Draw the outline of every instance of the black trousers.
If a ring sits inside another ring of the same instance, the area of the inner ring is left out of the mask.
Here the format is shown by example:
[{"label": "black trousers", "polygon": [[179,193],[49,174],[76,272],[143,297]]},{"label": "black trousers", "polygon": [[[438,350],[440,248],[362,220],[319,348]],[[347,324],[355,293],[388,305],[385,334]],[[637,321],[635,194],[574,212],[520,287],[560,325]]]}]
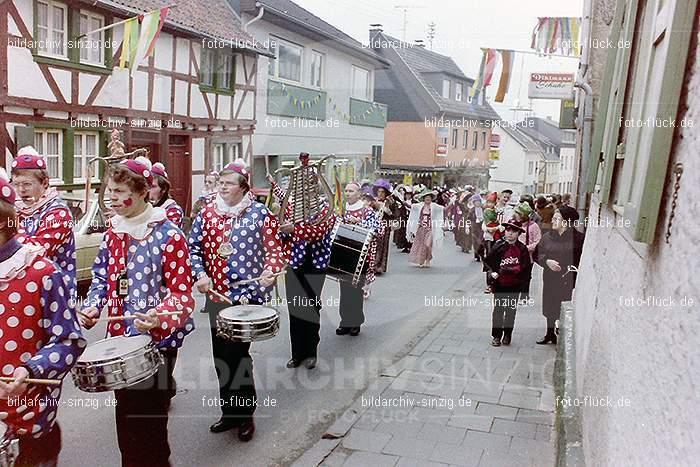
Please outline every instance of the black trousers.
[{"label": "black trousers", "polygon": [[517,302],[521,292],[501,291],[496,291],[493,296],[494,302],[494,306],[492,316],[492,338],[511,337],[513,330],[517,306]]},{"label": "black trousers", "polygon": [[175,394],[175,382],[173,378],[173,372],[177,358],[178,349],[161,350],[164,359],[164,363],[153,376],[137,384],[124,389],[115,390],[116,405],[115,409],[118,444],[122,458],[122,466],[126,467],[139,466],[170,466],[169,458],[171,453],[168,440],[168,413],[172,398]]},{"label": "black trousers", "polygon": [[363,308],[364,302],[363,291],[361,287],[352,285],[353,284],[345,281],[340,281],[340,298],[339,305],[340,323],[339,327],[345,327],[350,328],[355,327],[359,327],[364,323],[365,319]]},{"label": "black trousers", "polygon": [[307,253],[304,263],[298,269],[292,269],[290,274],[286,275],[286,294],[290,323],[291,350],[293,359],[302,360],[313,357],[317,357],[317,350],[320,339],[320,312],[322,308],[321,295],[326,275],[325,271],[321,271],[313,266],[311,255]]},{"label": "black trousers", "polygon": [[15,467],[33,467],[37,466],[46,467],[56,467],[58,458],[61,448],[61,431],[59,425],[55,424],[52,430],[47,434],[37,439],[27,436],[19,438],[19,456],[15,463]]},{"label": "black trousers", "polygon": [[[219,385],[219,392],[222,414],[223,418],[235,418],[241,423],[252,417],[255,411],[256,392],[253,373],[253,362],[250,353],[250,343],[235,342],[227,339],[221,338],[216,335],[216,317],[221,310],[232,305],[214,302],[207,298],[205,308],[209,316],[213,358]],[[238,305],[238,301],[233,304]]]}]

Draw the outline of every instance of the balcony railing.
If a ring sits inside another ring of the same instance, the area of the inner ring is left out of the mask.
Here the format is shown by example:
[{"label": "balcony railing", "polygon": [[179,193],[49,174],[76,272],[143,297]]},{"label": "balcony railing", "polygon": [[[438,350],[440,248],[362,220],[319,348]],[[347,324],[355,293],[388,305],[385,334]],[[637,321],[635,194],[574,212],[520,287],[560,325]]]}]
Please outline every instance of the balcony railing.
[{"label": "balcony railing", "polygon": [[387,106],[383,104],[358,99],[354,98],[350,98],[350,124],[385,128],[387,121]]},{"label": "balcony railing", "polygon": [[276,115],[311,119],[326,120],[326,92],[316,89],[293,85],[271,79],[268,79],[267,94],[267,113],[270,115]]}]

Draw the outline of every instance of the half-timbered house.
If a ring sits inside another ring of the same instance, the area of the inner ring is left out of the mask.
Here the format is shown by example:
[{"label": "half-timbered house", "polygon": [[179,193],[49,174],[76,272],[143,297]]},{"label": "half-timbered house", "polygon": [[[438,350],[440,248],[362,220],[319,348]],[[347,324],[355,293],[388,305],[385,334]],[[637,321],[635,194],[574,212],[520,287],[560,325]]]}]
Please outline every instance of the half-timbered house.
[{"label": "half-timbered house", "polygon": [[173,180],[173,197],[188,209],[201,189],[204,173],[238,156],[252,160],[252,138],[256,117],[255,113],[257,57],[263,50],[256,47],[251,37],[244,32],[235,4],[222,0],[178,0],[169,13],[157,40],[153,54],[132,73],[119,66],[124,29],[121,25],[80,38],[83,34],[124,19],[170,5],[167,0],[0,0],[0,153],[4,155],[0,162],[6,166],[20,147],[31,143],[47,158],[52,183],[65,190],[82,189],[87,173],[87,160],[92,156],[105,154],[109,130],[115,127],[121,129],[127,150],[146,146],[152,160],[165,163]]}]

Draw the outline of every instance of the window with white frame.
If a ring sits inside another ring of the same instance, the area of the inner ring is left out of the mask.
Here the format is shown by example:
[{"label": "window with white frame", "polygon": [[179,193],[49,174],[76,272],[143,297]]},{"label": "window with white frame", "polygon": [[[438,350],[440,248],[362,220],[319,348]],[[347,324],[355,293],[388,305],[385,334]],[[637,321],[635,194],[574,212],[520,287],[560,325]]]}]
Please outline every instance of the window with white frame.
[{"label": "window with white frame", "polygon": [[214,50],[203,47],[201,52],[200,69],[200,83],[209,86],[214,86],[215,53]]},{"label": "window with white frame", "polygon": [[468,138],[469,130],[465,129],[464,128],[463,141],[463,148],[466,149],[467,149],[468,145]]},{"label": "window with white frame", "polygon": [[36,24],[38,35],[38,52],[42,55],[64,58],[68,58],[67,49],[67,26],[68,10],[67,5],[51,0],[37,0],[37,7]]},{"label": "window with white frame", "polygon": [[457,130],[456,128],[452,130],[452,147],[455,148],[457,147],[458,137],[458,128]]},{"label": "window with white frame", "polygon": [[458,102],[463,100],[463,92],[464,88],[462,83],[456,83],[455,90],[455,98]]},{"label": "window with white frame", "polygon": [[482,131],[482,141],[481,148],[482,150],[486,149],[486,132],[484,131]]},{"label": "window with white frame", "polygon": [[104,31],[94,32],[88,34],[87,33],[98,29],[104,27],[104,16],[83,10],[80,10],[80,34],[87,34],[85,37],[81,38],[79,45],[80,47],[80,61],[84,63],[99,65],[104,65]]},{"label": "window with white frame", "polygon": [[235,161],[239,156],[240,158],[239,151],[239,144],[235,143],[237,144],[229,144],[228,146],[229,158],[227,163]]},{"label": "window with white frame", "polygon": [[310,85],[319,88],[323,87],[322,86],[324,58],[322,53],[315,51],[311,51],[311,56]]},{"label": "window with white frame", "polygon": [[370,75],[369,70],[352,65],[352,97],[369,101],[371,99],[369,79]]},{"label": "window with white frame", "polygon": [[450,81],[447,79],[443,79],[442,88],[442,97],[445,98],[449,99],[450,97]]},{"label": "window with white frame", "polygon": [[271,48],[277,59],[271,61],[269,70],[271,75],[274,77],[298,83],[301,83],[302,77],[302,47],[298,45],[283,40],[278,38],[272,38],[271,43],[275,43]]},{"label": "window with white frame", "polygon": [[473,135],[472,148],[473,150],[477,150],[478,146],[478,132],[474,130]]},{"label": "window with white frame", "polygon": [[219,55],[218,74],[216,86],[221,89],[229,89],[231,88],[233,73],[233,67],[234,59],[233,55],[226,51],[222,51]]},{"label": "window with white frame", "polygon": [[49,176],[52,181],[62,181],[62,155],[63,151],[62,144],[62,130],[35,130],[34,146],[38,153],[45,158],[47,165],[47,169]]},{"label": "window with white frame", "polygon": [[228,163],[226,160],[225,148],[225,144],[221,143],[213,143],[212,146],[212,164],[213,170],[218,172],[222,170],[224,166]]},{"label": "window with white frame", "polygon": [[533,161],[529,161],[528,164],[528,175],[532,175],[534,173],[535,167],[535,162]]},{"label": "window with white frame", "polygon": [[[74,153],[73,172],[74,182],[83,182],[87,179],[88,160],[99,155],[98,152],[98,144],[99,138],[98,133],[92,132],[78,132],[76,131],[74,135]],[[98,179],[96,172],[92,177],[93,181]]]}]

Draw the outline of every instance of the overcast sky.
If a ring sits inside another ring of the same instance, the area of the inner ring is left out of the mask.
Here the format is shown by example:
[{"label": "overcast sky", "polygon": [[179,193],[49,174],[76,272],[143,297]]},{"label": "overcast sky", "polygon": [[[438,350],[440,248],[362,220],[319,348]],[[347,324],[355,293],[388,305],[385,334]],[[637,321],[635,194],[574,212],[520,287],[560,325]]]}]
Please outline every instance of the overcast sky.
[{"label": "overcast sky", "polygon": [[[481,47],[521,50],[529,50],[532,32],[539,16],[582,16],[583,0],[341,0],[293,0],[298,4],[363,43],[367,44],[369,24],[378,23],[383,25],[384,32],[399,39],[403,39],[403,9],[394,7],[400,5],[410,5],[407,14],[406,39],[410,43],[419,38],[426,41],[430,22],[437,23],[433,50],[453,58],[468,77],[477,76],[481,57]],[[527,107],[527,81],[530,72],[576,72],[578,65],[578,60],[566,58],[546,58],[533,55],[516,54],[509,91],[502,105],[493,102],[500,75],[500,65],[496,70],[493,80],[487,91],[487,97],[503,119],[513,120],[514,112],[508,109],[514,107],[519,95],[521,106]],[[532,107],[537,116],[558,118],[560,101],[544,100],[532,100]],[[522,119],[525,115],[521,112],[517,119]]]}]

